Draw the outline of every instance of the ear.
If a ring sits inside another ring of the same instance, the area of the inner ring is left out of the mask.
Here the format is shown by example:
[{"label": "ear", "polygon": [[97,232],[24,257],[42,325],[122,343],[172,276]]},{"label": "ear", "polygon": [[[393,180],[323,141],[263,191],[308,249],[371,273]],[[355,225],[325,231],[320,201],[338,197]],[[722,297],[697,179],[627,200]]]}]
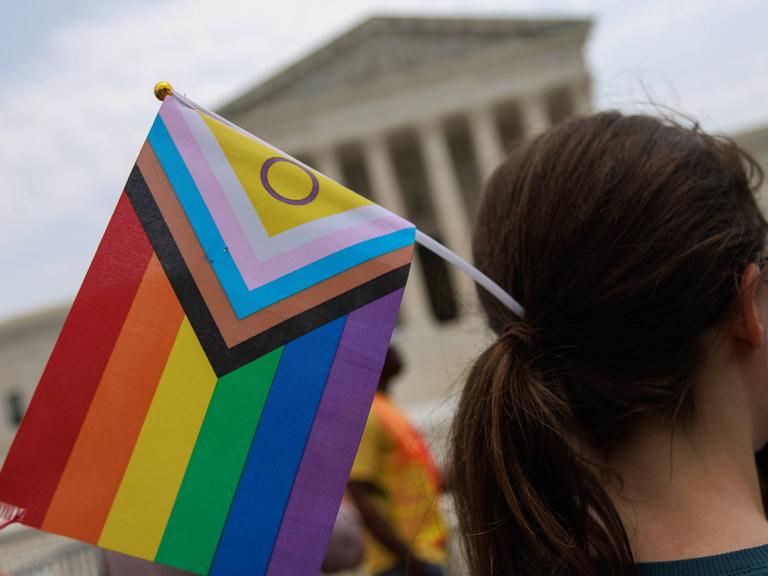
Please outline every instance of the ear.
[{"label": "ear", "polygon": [[740,281],[740,297],[736,304],[735,316],[734,321],[731,325],[731,332],[733,336],[754,348],[762,348],[765,340],[765,329],[760,312],[760,303],[758,299],[760,284],[760,271],[756,263],[751,263],[745,268]]}]

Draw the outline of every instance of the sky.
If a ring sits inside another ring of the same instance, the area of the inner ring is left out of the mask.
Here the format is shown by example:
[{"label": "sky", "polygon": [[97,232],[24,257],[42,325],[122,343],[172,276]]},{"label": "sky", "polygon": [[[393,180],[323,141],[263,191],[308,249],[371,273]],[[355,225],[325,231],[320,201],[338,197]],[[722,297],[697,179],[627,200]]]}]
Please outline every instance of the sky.
[{"label": "sky", "polygon": [[735,133],[768,123],[768,43],[764,39],[768,2],[757,0],[403,0],[281,0],[272,4],[259,0],[219,0],[212,2],[173,0],[30,0],[5,4],[2,10],[4,26],[0,41],[0,270],[5,270],[0,287],[0,320],[71,300],[79,286],[158,107],[151,88],[161,79],[213,109],[373,14],[527,17],[592,17],[595,23],[587,49],[588,65],[594,79],[595,108],[633,109],[651,101],[697,117],[708,130]]}]

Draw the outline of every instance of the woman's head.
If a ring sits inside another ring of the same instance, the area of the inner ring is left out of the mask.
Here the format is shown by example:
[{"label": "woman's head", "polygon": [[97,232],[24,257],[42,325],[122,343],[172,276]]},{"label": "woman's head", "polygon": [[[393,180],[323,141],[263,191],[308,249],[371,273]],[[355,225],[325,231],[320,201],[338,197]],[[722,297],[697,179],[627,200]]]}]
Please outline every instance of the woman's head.
[{"label": "woman's head", "polygon": [[[472,238],[475,264],[525,305],[525,319],[518,319],[484,292],[479,295],[498,339],[480,358],[468,378],[454,431],[454,477],[473,570],[479,574],[553,573],[555,559],[568,574],[594,574],[594,558],[618,564],[631,561],[628,544],[614,507],[593,470],[584,463],[579,444],[596,451],[610,451],[643,417],[671,421],[688,416],[695,409],[691,387],[708,351],[705,339],[727,319],[738,297],[740,278],[746,267],[760,257],[768,226],[757,208],[751,187],[761,174],[755,163],[731,142],[654,118],[604,113],[560,124],[514,152],[489,179]],[[508,556],[493,549],[506,540],[515,549]]]}]

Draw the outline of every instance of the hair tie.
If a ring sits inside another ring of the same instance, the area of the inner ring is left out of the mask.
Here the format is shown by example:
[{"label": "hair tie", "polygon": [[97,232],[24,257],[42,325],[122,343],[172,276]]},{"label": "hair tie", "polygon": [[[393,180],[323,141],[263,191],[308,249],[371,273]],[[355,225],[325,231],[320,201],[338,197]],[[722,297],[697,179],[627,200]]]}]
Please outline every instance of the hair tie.
[{"label": "hair tie", "polygon": [[529,353],[535,348],[538,339],[537,334],[533,327],[525,321],[515,321],[508,324],[502,332],[499,339],[506,343],[518,352],[525,352]]}]

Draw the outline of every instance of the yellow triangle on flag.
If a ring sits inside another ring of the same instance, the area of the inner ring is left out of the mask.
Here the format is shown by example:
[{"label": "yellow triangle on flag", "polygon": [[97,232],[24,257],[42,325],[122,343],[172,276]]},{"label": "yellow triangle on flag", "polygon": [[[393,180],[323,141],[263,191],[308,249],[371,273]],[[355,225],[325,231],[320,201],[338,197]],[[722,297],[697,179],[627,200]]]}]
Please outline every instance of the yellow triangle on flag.
[{"label": "yellow triangle on flag", "polygon": [[273,236],[295,227],[366,205],[372,202],[313,170],[307,169],[289,157],[201,113],[203,119],[215,137],[247,195],[268,235]]}]

